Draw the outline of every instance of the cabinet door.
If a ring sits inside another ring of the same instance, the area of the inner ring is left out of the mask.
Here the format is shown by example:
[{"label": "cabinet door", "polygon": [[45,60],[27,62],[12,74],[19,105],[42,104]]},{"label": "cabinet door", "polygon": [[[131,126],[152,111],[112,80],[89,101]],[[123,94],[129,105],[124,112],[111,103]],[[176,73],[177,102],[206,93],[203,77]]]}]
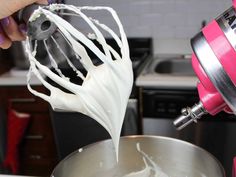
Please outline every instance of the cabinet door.
[{"label": "cabinet door", "polygon": [[[32,112],[48,112],[48,103],[40,98],[35,96],[28,91],[27,87],[21,86],[23,87],[8,87],[7,90],[7,98],[8,103],[12,105],[12,106],[16,111],[29,113]],[[41,92],[46,92],[46,90],[42,87],[38,86],[34,88]]]},{"label": "cabinet door", "polygon": [[22,143],[21,152],[21,173],[25,175],[49,175],[55,166],[56,164],[56,152],[52,130],[51,125],[50,118],[48,114],[46,112],[45,114],[39,113],[35,113],[31,115],[31,119],[29,125],[29,126],[26,132],[25,137]]},{"label": "cabinet door", "polygon": [[[51,173],[57,162],[56,150],[52,128],[49,112],[49,104],[40,98],[36,97],[29,92],[26,86],[10,86],[8,87],[0,87],[0,105],[2,105],[7,112],[9,105],[16,111],[30,114],[31,118],[23,139],[19,147],[20,165],[20,175],[43,176],[50,176]],[[33,88],[41,92],[46,92],[45,88],[41,86],[37,86]]]}]

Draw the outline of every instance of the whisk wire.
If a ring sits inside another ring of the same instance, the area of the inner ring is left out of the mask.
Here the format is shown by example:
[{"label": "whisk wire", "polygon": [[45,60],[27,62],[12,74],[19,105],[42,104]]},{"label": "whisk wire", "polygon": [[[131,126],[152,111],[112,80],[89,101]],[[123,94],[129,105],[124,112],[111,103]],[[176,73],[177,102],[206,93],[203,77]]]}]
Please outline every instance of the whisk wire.
[{"label": "whisk wire", "polygon": [[82,17],[80,18],[83,18],[95,33],[96,37],[96,39],[102,46],[106,56],[111,60],[112,60],[111,54],[110,53],[107,47],[107,45],[106,41],[104,37],[100,31],[94,24],[85,14],[80,11],[76,12]]},{"label": "whisk wire", "polygon": [[[32,70],[36,76],[42,83],[47,88],[51,91],[54,87],[46,81],[45,80],[41,75],[38,70],[39,70],[52,80],[53,80],[61,86],[62,86],[69,91],[73,93],[77,93],[79,91],[83,91],[80,87],[82,86],[78,85],[72,83],[67,80],[66,80],[55,74],[47,67],[43,65],[38,61],[36,59],[33,55],[29,55],[29,59],[31,63],[31,66]],[[26,47],[26,51],[30,53],[31,53],[30,48],[31,47],[27,45]],[[36,53],[34,50],[32,53]],[[30,42],[28,41],[27,43],[29,44]],[[35,68],[37,67],[38,69]],[[66,85],[65,83],[66,81]]]},{"label": "whisk wire", "polygon": [[76,71],[77,76],[81,78],[83,81],[85,78],[82,72],[79,71],[73,64],[62,49],[59,45],[58,43],[52,35],[51,38],[57,47],[57,48],[64,57],[65,57],[68,64],[72,69],[75,73]]},{"label": "whisk wire", "polygon": [[[108,61],[110,60],[107,60],[106,55],[102,52],[100,50],[95,44],[82,33],[76,29],[69,23],[65,21],[64,21],[59,17],[52,13],[48,11],[44,12],[46,13],[50,13],[49,19],[50,18],[52,18],[56,19],[56,22],[55,22],[58,27],[63,33],[68,31],[68,33],[70,32],[74,38],[78,39],[79,40],[89,48],[93,48],[93,51],[92,51],[98,58],[102,60],[103,63],[108,64]],[[75,52],[79,55],[81,54],[80,51],[76,51],[75,49]],[[63,27],[61,27],[65,25],[65,23],[67,28],[66,29]],[[70,38],[69,40],[71,42],[72,42]]]},{"label": "whisk wire", "polygon": [[58,64],[57,63],[53,57],[50,51],[49,52],[49,48],[47,44],[46,45],[46,40],[43,40],[44,45],[46,50],[49,57],[49,62],[50,60],[51,65],[59,75],[61,77],[64,79],[69,79],[65,76],[64,76],[60,69],[58,68]]},{"label": "whisk wire", "polygon": [[[109,33],[111,36],[112,37],[113,37],[117,44],[120,48],[122,47],[122,43],[119,37],[115,34],[113,30],[106,25],[91,17],[88,18],[95,24],[105,31]],[[111,53],[116,59],[121,59],[121,57],[108,43],[107,45],[108,49]],[[81,15],[73,13],[63,12],[61,12],[60,15],[71,16],[81,17]],[[91,38],[89,39],[93,39],[95,38]],[[96,37],[95,39],[97,39]]]},{"label": "whisk wire", "polygon": [[67,32],[67,30],[63,28],[61,28],[61,34],[62,32],[67,39],[68,39],[68,37],[70,38],[69,42],[71,43],[73,49],[77,56],[80,56],[80,61],[84,68],[89,72],[89,70],[93,69],[95,67],[90,59],[90,58],[85,48],[71,36],[71,34]]},{"label": "whisk wire", "polygon": [[[104,30],[108,32],[115,40],[118,46],[121,48],[122,45],[120,40],[118,36],[113,32],[115,31],[112,31],[109,27],[104,24],[100,23],[96,20],[90,17],[90,20],[94,21],[93,22]],[[108,44],[107,43],[107,47],[108,49],[115,58],[119,60],[120,59],[122,59],[120,55]],[[96,40],[98,39],[96,38],[95,38]]]},{"label": "whisk wire", "polygon": [[109,33],[114,39],[119,47],[121,48],[122,47],[122,43],[119,37],[115,34],[113,30],[110,29],[112,28],[110,28],[106,25],[91,17],[90,16],[90,20],[105,31]]},{"label": "whisk wire", "polygon": [[79,8],[82,10],[92,10],[96,11],[99,10],[103,10],[107,11],[112,15],[118,26],[120,32],[122,44],[123,44],[121,48],[122,58],[126,58],[129,57],[129,48],[127,39],[125,34],[124,31],[123,25],[122,25],[120,20],[117,14],[114,10],[115,9],[109,8],[111,7],[98,6],[94,7],[90,6],[84,6]]}]

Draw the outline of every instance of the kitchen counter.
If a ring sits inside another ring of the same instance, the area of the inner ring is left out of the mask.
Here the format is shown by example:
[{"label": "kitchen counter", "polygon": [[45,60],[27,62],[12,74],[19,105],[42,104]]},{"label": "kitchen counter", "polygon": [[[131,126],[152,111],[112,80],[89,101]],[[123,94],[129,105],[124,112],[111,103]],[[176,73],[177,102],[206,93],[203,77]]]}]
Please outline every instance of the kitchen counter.
[{"label": "kitchen counter", "polygon": [[195,77],[184,76],[180,77],[173,76],[167,75],[151,74],[147,74],[149,75],[142,75],[138,77],[136,81],[136,85],[139,87],[156,88],[163,89],[161,88],[166,88],[183,89],[181,88],[188,89],[195,89],[197,84],[198,79]]},{"label": "kitchen counter", "polygon": [[[27,76],[28,70],[21,70],[13,69],[1,75],[0,76],[0,86],[22,86],[27,85]],[[37,76],[32,76],[31,81],[30,80],[31,85],[42,85],[42,83],[35,77]]]}]

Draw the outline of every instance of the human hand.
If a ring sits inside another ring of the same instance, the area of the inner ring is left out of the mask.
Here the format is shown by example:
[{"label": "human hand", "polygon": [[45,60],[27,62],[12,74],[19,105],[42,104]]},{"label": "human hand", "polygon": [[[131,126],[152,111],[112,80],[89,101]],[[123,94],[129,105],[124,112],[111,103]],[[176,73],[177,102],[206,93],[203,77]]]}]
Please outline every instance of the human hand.
[{"label": "human hand", "polygon": [[13,17],[11,15],[18,11],[26,6],[34,3],[47,5],[48,4],[50,0],[0,0],[0,5],[1,3],[0,10],[0,48],[5,49],[9,48],[11,46],[12,42],[12,41],[16,41],[25,40],[26,26],[25,24],[17,24]]}]

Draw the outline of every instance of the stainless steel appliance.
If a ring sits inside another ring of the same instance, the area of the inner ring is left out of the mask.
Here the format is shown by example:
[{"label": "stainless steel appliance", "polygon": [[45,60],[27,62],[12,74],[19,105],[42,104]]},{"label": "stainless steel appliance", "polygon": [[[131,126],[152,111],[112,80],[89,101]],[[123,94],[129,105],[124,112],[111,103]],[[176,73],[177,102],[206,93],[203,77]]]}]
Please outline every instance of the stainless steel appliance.
[{"label": "stainless steel appliance", "polygon": [[161,56],[154,59],[149,62],[144,69],[141,74],[137,79],[136,83],[140,88],[140,107],[141,121],[143,134],[148,135],[158,135],[176,138],[190,142],[203,148],[210,152],[220,160],[226,170],[227,176],[231,175],[232,160],[236,153],[236,142],[233,140],[236,133],[236,121],[235,116],[229,115],[225,113],[222,113],[214,117],[205,114],[204,119],[198,121],[198,124],[193,124],[180,131],[177,130],[173,125],[173,121],[179,113],[183,107],[194,104],[198,99],[198,95],[196,87],[197,78],[195,76],[191,66],[191,61],[185,57],[179,56],[171,57],[169,56],[165,57]]},{"label": "stainless steel appliance", "polygon": [[[60,160],[70,153],[83,146],[102,140],[110,138],[109,134],[105,130],[105,129],[94,120],[82,114],[76,113],[66,112],[55,112],[51,110],[52,121],[58,154]],[[133,66],[134,76],[135,80],[137,76],[141,72],[146,62],[152,53],[152,40],[149,38],[130,38],[128,40],[130,49],[130,53]],[[138,89],[134,86],[128,103],[126,113],[122,130],[122,135],[131,135],[138,134],[140,130],[138,126],[138,110],[137,105]],[[70,77],[72,82],[80,84],[80,80],[75,75],[75,74],[70,68],[66,67],[66,64],[61,63],[60,67],[63,67],[62,71],[65,75]],[[107,39],[107,41],[115,50],[118,46],[114,40]],[[97,63],[98,61],[95,55],[90,51],[88,51],[94,63]],[[78,68],[80,67],[74,59],[74,63]]]},{"label": "stainless steel appliance", "polygon": [[[130,173],[141,171],[146,167],[143,158],[147,159],[144,155],[137,151],[137,143],[139,144],[140,148],[157,166],[158,170],[156,176],[196,177],[206,176],[207,177],[226,177],[223,169],[219,162],[209,153],[202,149],[189,143],[170,138],[149,136],[131,136],[121,138],[119,149],[119,163],[117,163],[113,146],[111,140],[106,141],[102,141],[86,147],[73,153],[57,165],[51,176],[62,177],[98,177],[124,176]],[[137,176],[146,175],[144,173],[140,172]],[[149,166],[153,165],[147,160]],[[152,175],[156,173],[151,170]]]}]

